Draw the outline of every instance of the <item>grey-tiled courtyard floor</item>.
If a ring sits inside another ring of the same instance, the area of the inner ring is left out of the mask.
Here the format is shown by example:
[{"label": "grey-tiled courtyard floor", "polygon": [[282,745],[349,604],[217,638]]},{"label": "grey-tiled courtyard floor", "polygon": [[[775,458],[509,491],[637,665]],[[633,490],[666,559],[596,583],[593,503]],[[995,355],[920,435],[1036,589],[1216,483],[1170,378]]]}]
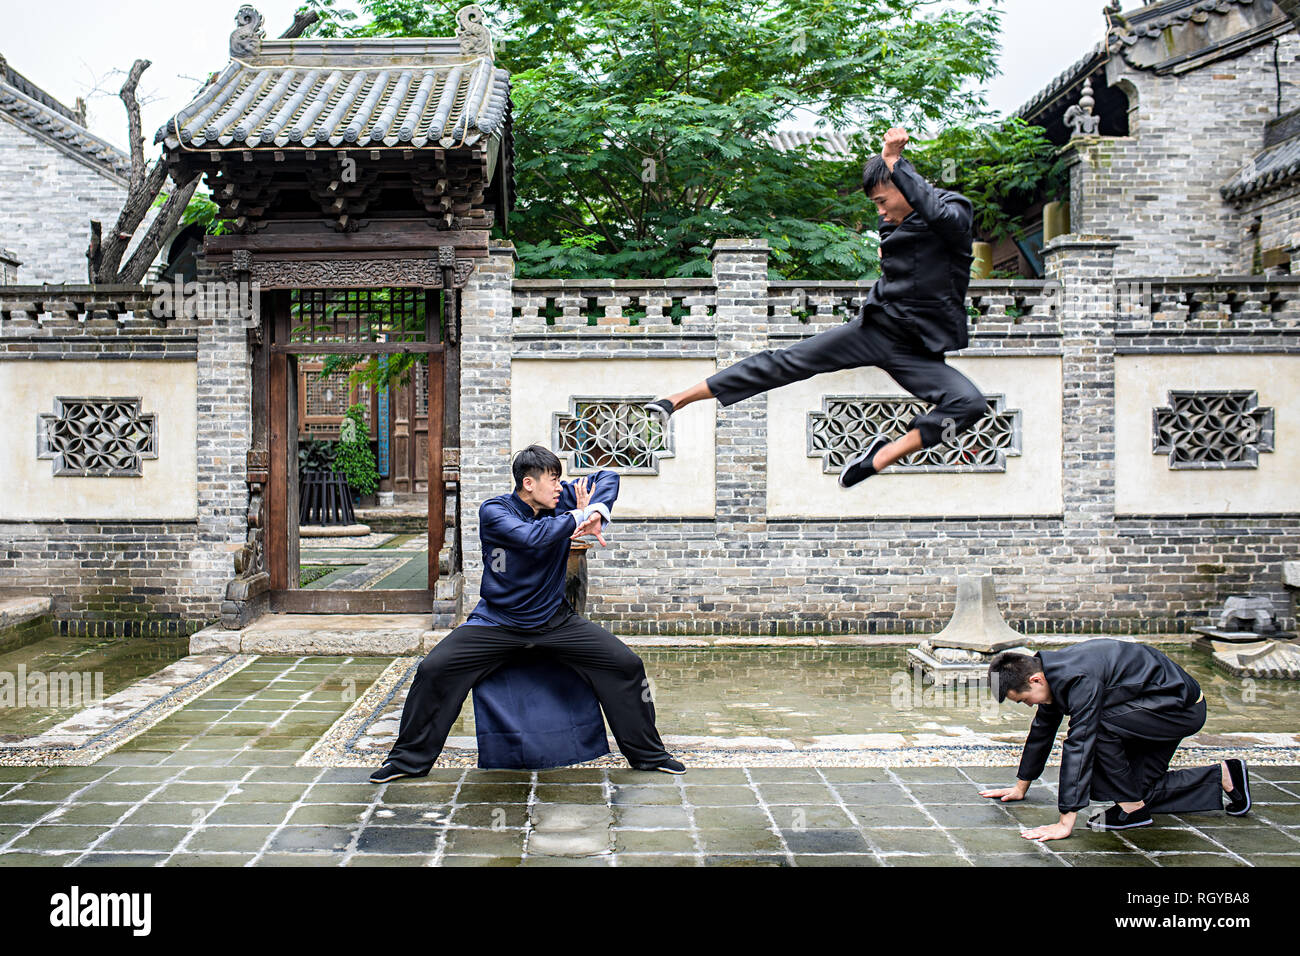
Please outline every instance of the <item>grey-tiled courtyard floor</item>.
[{"label": "grey-tiled courtyard floor", "polygon": [[981,786],[1009,784],[1014,768],[696,768],[679,777],[627,770],[580,768],[535,773],[435,768],[425,779],[371,786],[365,768],[294,767],[295,762],[383,669],[381,659],[263,658],[91,767],[0,768],[0,865],[346,865],[534,866],[539,865],[1189,866],[1295,865],[1300,862],[1300,767],[1264,767],[1254,771],[1256,810],[1246,819],[1211,813],[1163,818],[1163,826],[1117,834],[1079,829],[1068,840],[1036,845],[1018,836],[1018,827],[1055,821],[1054,771],[1020,804],[994,804],[977,795]]}]

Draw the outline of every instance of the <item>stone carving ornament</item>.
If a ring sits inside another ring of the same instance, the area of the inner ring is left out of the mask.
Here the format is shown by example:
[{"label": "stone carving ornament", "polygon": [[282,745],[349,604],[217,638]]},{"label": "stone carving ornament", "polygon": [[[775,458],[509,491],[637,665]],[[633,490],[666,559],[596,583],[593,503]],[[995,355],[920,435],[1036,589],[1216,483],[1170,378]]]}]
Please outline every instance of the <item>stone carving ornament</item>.
[{"label": "stone carving ornament", "polygon": [[467,5],[459,10],[456,16],[458,26],[455,34],[459,40],[462,54],[466,56],[492,56],[492,43],[490,33],[484,22],[485,17],[481,8],[476,5]]},{"label": "stone carving ornament", "polygon": [[249,57],[258,55],[263,35],[263,16],[250,5],[245,4],[239,8],[236,18],[237,27],[231,34],[229,40],[230,55],[235,58]]}]

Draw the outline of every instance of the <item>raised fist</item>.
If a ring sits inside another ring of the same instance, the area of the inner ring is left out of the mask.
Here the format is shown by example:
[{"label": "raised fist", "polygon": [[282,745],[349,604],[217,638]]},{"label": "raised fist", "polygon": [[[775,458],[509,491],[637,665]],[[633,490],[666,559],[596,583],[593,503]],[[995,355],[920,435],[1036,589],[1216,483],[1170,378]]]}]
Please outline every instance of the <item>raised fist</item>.
[{"label": "raised fist", "polygon": [[909,139],[907,132],[901,128],[896,127],[888,130],[884,138],[882,153],[886,158],[892,157],[896,158],[900,156]]}]

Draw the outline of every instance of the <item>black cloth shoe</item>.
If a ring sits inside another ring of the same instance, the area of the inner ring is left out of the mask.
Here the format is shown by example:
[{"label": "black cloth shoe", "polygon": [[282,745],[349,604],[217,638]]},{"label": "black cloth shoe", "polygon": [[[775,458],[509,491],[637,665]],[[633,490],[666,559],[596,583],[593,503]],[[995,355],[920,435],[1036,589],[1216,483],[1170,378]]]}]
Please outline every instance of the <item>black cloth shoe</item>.
[{"label": "black cloth shoe", "polygon": [[1225,761],[1228,769],[1233,788],[1227,795],[1229,800],[1226,811],[1229,815],[1240,816],[1247,814],[1252,806],[1250,793],[1248,771],[1243,760],[1236,758],[1231,758]]},{"label": "black cloth shoe", "polygon": [[633,765],[633,769],[641,771],[659,771],[672,774],[684,774],[686,771],[684,764],[672,758],[670,758],[657,765],[645,766],[637,766]]},{"label": "black cloth shoe", "polygon": [[399,770],[390,763],[386,762],[369,776],[369,782],[377,784],[385,783],[397,779],[407,777],[415,778],[427,776],[429,770],[419,773],[413,773]]},{"label": "black cloth shoe", "polygon": [[666,398],[647,403],[642,406],[647,413],[665,429],[667,426],[668,418],[673,414],[674,410],[673,403],[669,400]]},{"label": "black cloth shoe", "polygon": [[1112,806],[1102,813],[1098,813],[1088,820],[1088,826],[1093,829],[1102,830],[1120,830],[1150,825],[1153,821],[1146,805],[1130,813],[1126,813],[1117,804]]},{"label": "black cloth shoe", "polygon": [[890,442],[885,438],[878,438],[868,449],[847,461],[839,476],[838,482],[841,487],[849,488],[877,473],[872,463],[877,452]]}]

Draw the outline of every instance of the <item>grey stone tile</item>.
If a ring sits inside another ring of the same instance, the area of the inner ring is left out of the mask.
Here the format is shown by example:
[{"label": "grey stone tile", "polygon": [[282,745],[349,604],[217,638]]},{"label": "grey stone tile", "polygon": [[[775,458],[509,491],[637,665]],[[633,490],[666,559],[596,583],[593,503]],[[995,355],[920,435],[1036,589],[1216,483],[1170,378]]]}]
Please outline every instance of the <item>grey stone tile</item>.
[{"label": "grey stone tile", "polygon": [[617,806],[638,805],[680,806],[682,802],[682,792],[676,788],[659,786],[649,787],[640,787],[623,784],[614,787],[610,802]]},{"label": "grey stone tile", "polygon": [[168,854],[164,852],[154,853],[139,852],[135,853],[104,853],[97,852],[84,855],[77,863],[77,867],[148,867],[157,866],[167,859]]},{"label": "grey stone tile", "polygon": [[183,852],[210,851],[240,853],[254,853],[260,850],[275,831],[273,826],[219,826],[204,828],[194,833],[185,846]]},{"label": "grey stone tile", "polygon": [[643,831],[623,829],[612,830],[614,836],[616,853],[621,857],[626,853],[634,854],[643,853],[691,853],[695,851],[695,842],[688,830],[665,830]]},{"label": "grey stone tile", "polygon": [[824,783],[760,783],[759,788],[763,801],[769,804],[835,804],[835,798]]},{"label": "grey stone tile", "polygon": [[710,855],[734,853],[753,853],[757,852],[776,853],[784,852],[780,836],[767,830],[751,829],[700,829],[697,833],[705,853]]},{"label": "grey stone tile", "polygon": [[388,854],[388,853],[432,853],[436,851],[440,835],[444,829],[440,827],[380,827],[368,826],[361,830],[356,843],[357,852]]},{"label": "grey stone tile", "polygon": [[[762,808],[755,806],[736,807],[696,807],[693,812],[693,817],[697,827],[709,829],[768,829],[772,825],[768,815]],[[803,809],[786,807],[779,810]]]},{"label": "grey stone tile", "polygon": [[681,807],[651,806],[624,806],[614,808],[614,820],[617,827],[630,829],[685,828],[690,827],[690,819],[688,811]]},{"label": "grey stone tile", "polygon": [[805,855],[795,853],[795,866],[804,867],[879,867],[883,865],[882,861],[871,854],[835,854]]},{"label": "grey stone tile", "polygon": [[618,853],[615,862],[615,866],[638,867],[694,867],[700,865],[695,856],[681,854],[661,853],[640,854],[634,853]]},{"label": "grey stone tile", "polygon": [[138,825],[118,827],[96,846],[96,851],[107,850],[146,851],[173,851],[190,831],[185,826],[156,826]]},{"label": "grey stone tile", "polygon": [[853,829],[809,828],[811,829],[782,829],[782,834],[788,847],[795,853],[869,853],[871,849],[860,831]]},{"label": "grey stone tile", "polygon": [[491,856],[522,855],[524,842],[524,832],[520,830],[499,830],[477,829],[449,829],[445,851],[450,854],[463,855],[487,855]]},{"label": "grey stone tile", "polygon": [[164,866],[195,867],[242,867],[253,858],[253,854],[223,853],[181,853],[170,856]]},{"label": "grey stone tile", "polygon": [[273,852],[326,851],[338,853],[348,849],[357,828],[330,826],[304,826],[294,827],[286,826],[273,836],[267,850]]},{"label": "grey stone tile", "polygon": [[280,823],[287,818],[291,805],[282,803],[250,803],[248,804],[229,804],[217,807],[206,819],[205,823],[210,826],[219,826],[225,824],[271,825]]},{"label": "grey stone tile", "polygon": [[1065,863],[1071,866],[1088,867],[1156,867],[1155,862],[1139,854],[1128,852],[1089,852],[1062,852],[1058,854]]},{"label": "grey stone tile", "polygon": [[40,825],[13,841],[9,850],[84,850],[107,831],[106,827],[83,825]]}]

